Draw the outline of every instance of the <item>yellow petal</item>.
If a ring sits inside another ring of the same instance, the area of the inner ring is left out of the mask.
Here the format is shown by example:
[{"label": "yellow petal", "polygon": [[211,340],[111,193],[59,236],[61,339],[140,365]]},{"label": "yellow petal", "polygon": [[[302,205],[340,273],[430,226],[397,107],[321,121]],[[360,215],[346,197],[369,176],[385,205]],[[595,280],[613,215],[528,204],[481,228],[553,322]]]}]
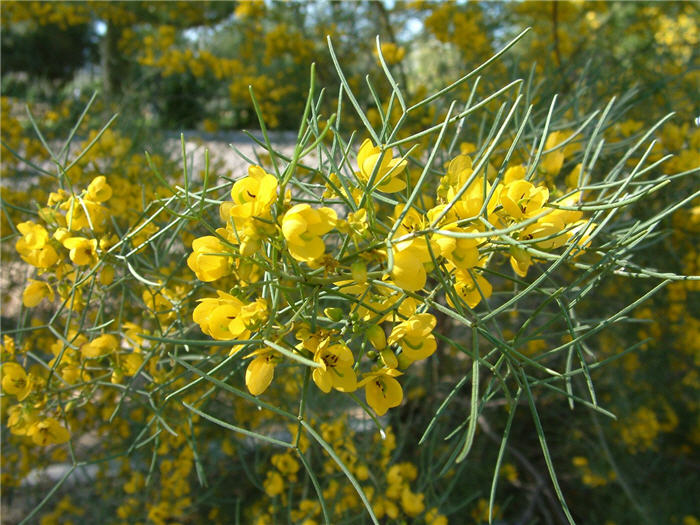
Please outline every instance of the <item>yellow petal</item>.
[{"label": "yellow petal", "polygon": [[275,363],[271,355],[269,353],[259,356],[250,362],[246,370],[245,379],[246,385],[249,391],[252,395],[257,396],[263,393],[268,388],[272,381],[274,374]]}]

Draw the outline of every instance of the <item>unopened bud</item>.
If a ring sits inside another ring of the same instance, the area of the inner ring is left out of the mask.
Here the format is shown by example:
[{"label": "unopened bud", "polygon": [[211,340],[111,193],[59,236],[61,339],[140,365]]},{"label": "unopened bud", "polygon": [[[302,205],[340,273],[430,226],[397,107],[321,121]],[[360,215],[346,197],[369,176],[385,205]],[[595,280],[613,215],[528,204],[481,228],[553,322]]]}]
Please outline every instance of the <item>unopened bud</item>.
[{"label": "unopened bud", "polygon": [[387,345],[385,332],[379,325],[375,324],[368,327],[365,335],[368,340],[376,350],[381,350],[385,349]]},{"label": "unopened bud", "polygon": [[328,308],[324,309],[324,314],[330,319],[336,322],[342,321],[344,312],[341,308],[333,307]]},{"label": "unopened bud", "polygon": [[398,362],[399,368],[404,369],[404,370],[410,366],[414,361],[409,358],[405,353],[403,353],[398,356]]},{"label": "unopened bud", "polygon": [[367,279],[367,267],[365,263],[361,261],[356,261],[351,265],[351,269],[352,275],[354,281],[360,284],[366,283]]}]

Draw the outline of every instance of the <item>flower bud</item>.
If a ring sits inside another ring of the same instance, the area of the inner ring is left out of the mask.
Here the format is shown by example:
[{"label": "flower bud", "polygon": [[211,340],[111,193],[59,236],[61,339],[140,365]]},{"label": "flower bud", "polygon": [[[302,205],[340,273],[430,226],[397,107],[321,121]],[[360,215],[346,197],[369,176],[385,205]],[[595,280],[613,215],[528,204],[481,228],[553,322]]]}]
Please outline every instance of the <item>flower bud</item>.
[{"label": "flower bud", "polygon": [[333,307],[328,308],[324,309],[324,314],[330,319],[336,322],[342,321],[344,312],[341,308]]},{"label": "flower bud", "polygon": [[367,268],[365,263],[361,261],[356,261],[351,265],[351,269],[353,280],[359,284],[363,284],[367,282]]},{"label": "flower bud", "polygon": [[387,347],[386,336],[384,331],[379,325],[376,324],[369,326],[365,334],[367,339],[372,345],[376,349],[380,351]]}]

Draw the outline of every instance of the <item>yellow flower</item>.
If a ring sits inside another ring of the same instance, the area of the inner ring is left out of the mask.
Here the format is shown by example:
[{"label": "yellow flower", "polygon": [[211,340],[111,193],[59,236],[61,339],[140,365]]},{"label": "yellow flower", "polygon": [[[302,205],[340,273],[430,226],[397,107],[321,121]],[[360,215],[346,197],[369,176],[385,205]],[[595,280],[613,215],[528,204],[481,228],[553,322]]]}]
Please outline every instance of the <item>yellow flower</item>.
[{"label": "yellow flower", "polygon": [[248,305],[231,295],[217,290],[218,298],[207,298],[200,300],[200,304],[194,309],[193,319],[201,328],[204,333],[218,340],[245,339],[250,335],[250,329],[256,324],[267,317],[267,304],[264,299],[260,299]]},{"label": "yellow flower", "polygon": [[537,215],[549,198],[549,191],[543,186],[536,188],[529,182],[524,180],[516,180],[503,187],[500,193],[500,201],[504,209],[508,215],[517,220],[522,220]]},{"label": "yellow flower", "polygon": [[[481,238],[460,238],[440,233],[436,233],[432,235],[431,239],[439,248],[440,255],[446,258],[455,268],[464,269],[472,268],[478,264],[479,256],[478,246],[481,241]],[[455,210],[455,206],[447,212],[446,216],[436,225],[440,230],[465,233],[474,233],[478,231],[475,227],[465,228],[456,226],[457,221],[460,219]],[[432,224],[439,215],[445,209],[446,205],[440,205],[433,208],[428,211],[428,219]]]},{"label": "yellow flower", "polygon": [[153,290],[149,288],[143,289],[142,297],[143,301],[148,309],[157,317],[162,324],[166,324],[174,319],[176,315],[175,306],[171,300],[166,289]]},{"label": "yellow flower", "polygon": [[69,230],[76,231],[85,228],[90,228],[97,232],[103,231],[108,215],[108,210],[102,205],[87,198],[70,197],[67,201],[63,202],[59,207],[63,210],[67,212],[66,222]]},{"label": "yellow flower", "polygon": [[575,247],[572,251],[573,257],[577,257],[589,247],[591,241],[590,237],[597,226],[597,223],[592,223],[588,224],[588,221],[582,220],[574,223],[574,227],[569,232],[568,238],[580,236],[575,243]]},{"label": "yellow flower", "polygon": [[318,259],[325,253],[325,246],[321,236],[333,229],[337,220],[337,214],[333,209],[325,207],[315,209],[304,203],[295,205],[285,213],[282,222],[282,231],[287,243],[290,254],[297,260],[309,263]]},{"label": "yellow flower", "polygon": [[46,446],[52,444],[61,444],[67,442],[70,438],[70,432],[65,428],[53,417],[50,417],[36,422],[28,429],[27,436],[31,437],[34,443],[41,446]]},{"label": "yellow flower", "polygon": [[81,346],[81,352],[84,358],[89,359],[100,358],[113,352],[118,348],[119,340],[114,335],[108,334],[104,334]]},{"label": "yellow flower", "polygon": [[2,388],[4,393],[16,396],[19,402],[23,400],[32,392],[32,376],[26,374],[25,370],[19,364],[12,362],[3,363],[0,369],[2,376]]},{"label": "yellow flower", "polygon": [[66,200],[71,196],[63,189],[58,189],[58,192],[50,192],[47,203],[48,206],[52,206],[55,204],[60,204]]},{"label": "yellow flower", "polygon": [[[476,506],[471,511],[471,515],[474,520],[478,523],[485,523],[489,522],[489,502],[484,498],[480,498],[477,502]],[[498,505],[494,505],[492,510],[494,518],[498,518],[500,514],[500,509]]]},{"label": "yellow flower", "polygon": [[123,360],[122,365],[123,363],[124,373],[128,376],[132,376],[136,373],[143,363],[143,358],[140,354],[136,353],[131,353],[126,356]]},{"label": "yellow flower", "polygon": [[21,253],[27,250],[36,250],[42,248],[48,241],[48,233],[43,226],[30,222],[25,222],[17,225],[17,229],[22,233],[23,237],[16,242],[16,249]]},{"label": "yellow flower", "polygon": [[107,265],[103,265],[100,274],[99,279],[100,283],[104,286],[108,286],[113,282],[115,274],[115,270],[113,266]]},{"label": "yellow flower", "polygon": [[[516,467],[511,463],[505,463],[499,471],[499,475],[503,477],[507,480],[512,483],[518,483],[518,472]],[[573,460],[575,464],[577,458],[575,457]]]},{"label": "yellow flower", "polygon": [[472,165],[472,158],[465,154],[461,154],[452,159],[447,165],[447,172],[440,180],[440,184],[437,190],[437,196],[443,200],[447,199],[447,194],[450,189],[457,190],[469,179],[473,172]]},{"label": "yellow flower", "polygon": [[[519,238],[524,240],[541,239],[543,240],[534,244],[539,248],[547,250],[557,248],[565,244],[574,232],[570,230],[564,233],[560,233],[568,228],[570,224],[577,222],[583,215],[581,211],[570,210],[554,209],[535,223],[527,226],[519,234]],[[570,206],[577,202],[579,194],[578,193],[556,203],[565,206]],[[581,224],[585,224],[584,220]]]},{"label": "yellow flower", "polygon": [[[405,54],[405,47],[399,46],[392,42],[386,42],[381,44],[381,53],[387,65],[391,65],[395,64],[399,62],[404,58]],[[378,57],[376,48],[373,52]]]},{"label": "yellow flower", "polygon": [[367,373],[364,379],[358,383],[358,387],[364,386],[366,399],[369,406],[380,416],[384,415],[388,409],[399,405],[403,399],[403,392],[400,383],[394,377],[402,374],[394,369],[383,368],[374,372]]},{"label": "yellow flower", "polygon": [[393,265],[391,277],[395,284],[404,290],[409,291],[415,291],[420,290],[425,286],[427,279],[427,274],[423,263],[430,262],[429,253],[427,259],[425,256],[425,251],[419,248],[410,246],[406,249],[399,251],[394,248],[393,259]]},{"label": "yellow flower", "polygon": [[532,262],[531,256],[524,250],[514,246],[510,248],[510,263],[513,270],[519,277],[526,277],[528,270]]},{"label": "yellow flower", "polygon": [[49,302],[54,301],[54,292],[50,285],[46,282],[29,279],[30,283],[25,289],[22,297],[24,306],[29,308],[37,306],[44,298],[48,298]]},{"label": "yellow flower", "polygon": [[[426,285],[427,275],[425,265],[432,262],[431,249],[436,257],[440,255],[440,247],[436,244],[428,248],[428,241],[425,234],[405,240],[392,245],[393,264],[391,277],[395,284],[404,290],[415,291],[422,289]],[[414,234],[422,230],[425,225],[423,218],[415,209],[411,208],[404,217],[395,234],[397,238]],[[399,217],[403,209],[403,205],[397,205],[394,212],[395,220]]]},{"label": "yellow flower", "polygon": [[112,195],[112,189],[108,183],[107,185],[106,178],[101,175],[94,178],[87,188],[87,199],[99,203],[109,200]]},{"label": "yellow flower", "polygon": [[358,162],[359,172],[356,173],[364,183],[368,184],[376,168],[377,171],[373,181],[374,187],[379,191],[386,193],[394,193],[403,190],[406,186],[406,182],[401,178],[399,178],[399,173],[406,168],[406,160],[393,159],[393,153],[391,148],[385,151],[384,155],[381,154],[382,150],[380,146],[374,146],[370,139],[366,139],[362,144],[358,153]]},{"label": "yellow flower", "polygon": [[321,364],[321,368],[316,368],[313,370],[312,377],[317,386],[324,392],[327,393],[333,388],[343,392],[353,392],[357,387],[357,381],[355,373],[353,369],[354,359],[352,352],[345,344],[335,344],[330,346],[320,345],[314,356],[314,361]]},{"label": "yellow flower", "polygon": [[416,494],[411,492],[408,486],[405,485],[401,493],[401,505],[405,513],[411,517],[416,517],[425,510],[425,506],[423,502],[424,496],[423,494]]},{"label": "yellow flower", "polygon": [[131,477],[129,481],[123,485],[123,490],[128,494],[133,494],[142,489],[145,484],[145,480],[143,475],[139,472],[134,472]]},{"label": "yellow flower", "polygon": [[3,335],[2,342],[0,345],[0,359],[4,361],[14,358],[16,351],[16,347],[14,339],[8,335]]},{"label": "yellow flower", "polygon": [[394,502],[387,498],[382,496],[378,496],[372,500],[372,508],[375,513],[376,517],[380,519],[386,515],[388,517],[392,519],[396,519],[399,515],[399,511],[398,506]]},{"label": "yellow flower", "polygon": [[72,262],[78,266],[89,265],[93,264],[97,259],[97,239],[88,239],[81,237],[71,237],[66,239],[62,242],[63,246],[69,250],[69,256]]},{"label": "yellow flower", "polygon": [[17,240],[15,247],[21,258],[26,262],[38,268],[48,268],[57,262],[59,257],[55,249],[48,242],[49,237],[47,232],[43,226],[30,222],[25,222],[17,225],[17,228],[23,236]]},{"label": "yellow flower", "polygon": [[284,482],[282,476],[278,472],[274,471],[268,471],[266,479],[263,483],[263,486],[266,493],[271,498],[279,495],[283,493],[284,489]]},{"label": "yellow flower", "polygon": [[220,206],[220,216],[225,223],[228,234],[217,231],[228,239],[231,243],[240,245],[240,253],[244,256],[251,256],[259,249],[262,238],[272,231],[271,205],[276,201],[278,185],[276,178],[258,166],[249,166],[248,176],[237,181],[233,186],[231,192],[232,202],[226,202]]},{"label": "yellow flower", "polygon": [[252,165],[248,169],[248,176],[241,179],[234,183],[231,191],[232,205],[249,205],[251,208],[251,214],[260,214],[269,209],[276,199],[277,195],[277,179],[272,175],[264,171],[261,167]]},{"label": "yellow flower", "polygon": [[368,226],[367,209],[362,208],[354,212],[349,212],[347,216],[347,226],[351,232],[357,235],[361,236],[365,234],[368,230]]},{"label": "yellow flower", "polygon": [[[546,154],[541,157],[539,167],[547,174],[551,176],[556,176],[560,171],[563,165],[565,158],[565,148],[560,148],[555,151]],[[559,131],[556,131],[549,134],[545,144],[545,149],[552,149],[562,142],[568,137],[563,132]]]},{"label": "yellow flower", "polygon": [[436,318],[432,315],[428,313],[413,314],[409,319],[400,323],[393,328],[388,340],[390,345],[397,344],[401,346],[403,359],[402,360],[407,366],[411,363],[428,357],[434,353],[437,347],[436,338],[431,334],[436,325]]},{"label": "yellow flower", "polygon": [[90,381],[90,376],[86,370],[74,356],[72,349],[68,349],[59,362],[57,357],[50,360],[48,364],[51,367],[56,366],[56,370],[60,373],[61,377],[68,383],[73,384],[79,380],[86,381]]},{"label": "yellow flower", "polygon": [[[579,176],[581,175],[582,167],[582,163],[578,163],[565,178],[565,182],[568,188],[577,188],[578,186]],[[585,176],[585,170],[583,175]],[[585,177],[583,182],[585,183]]]},{"label": "yellow flower", "polygon": [[448,525],[448,521],[446,516],[439,514],[438,508],[432,508],[426,513],[425,518],[426,525]]},{"label": "yellow flower", "polygon": [[231,260],[227,253],[227,249],[221,241],[213,236],[206,236],[195,239],[192,243],[193,252],[188,256],[187,263],[190,269],[194,271],[198,279],[205,282],[211,282],[230,274],[231,272]]},{"label": "yellow flower", "polygon": [[561,216],[551,212],[549,215],[526,227],[519,233],[519,238],[523,240],[529,240],[544,239],[533,244],[540,249],[553,249],[562,246],[570,236],[570,232],[559,235],[567,226],[563,221]]},{"label": "yellow flower", "polygon": [[267,321],[269,313],[267,301],[263,298],[258,298],[253,302],[245,305],[241,308],[240,317],[242,321],[249,330],[253,330],[260,326],[261,323]]},{"label": "yellow flower", "polygon": [[27,435],[30,429],[37,419],[37,416],[34,410],[26,405],[17,404],[12,406],[8,410],[8,419],[7,424],[12,434],[17,435]]},{"label": "yellow flower", "polygon": [[[482,298],[482,293],[484,298],[490,298],[492,291],[492,287],[487,280],[477,273],[474,274],[475,278],[469,272],[463,271],[457,271],[455,275],[455,283],[454,288],[457,293],[467,304],[471,308],[477,307]],[[452,304],[448,295],[448,303]]]},{"label": "yellow flower", "polygon": [[287,476],[291,479],[295,479],[300,467],[298,462],[288,453],[276,454],[271,457],[271,463],[283,474]]},{"label": "yellow flower", "polygon": [[257,356],[249,364],[246,370],[245,379],[246,386],[252,395],[257,396],[263,393],[269,386],[273,380],[275,365],[279,362],[279,358],[269,349],[259,349],[245,357]]},{"label": "yellow flower", "polygon": [[460,154],[465,156],[475,152],[477,148],[476,144],[468,142],[464,142],[460,143]]},{"label": "yellow flower", "polygon": [[519,165],[515,166],[512,166],[507,169],[504,175],[503,182],[504,185],[507,185],[515,181],[524,179],[526,174],[526,169],[524,165]]}]

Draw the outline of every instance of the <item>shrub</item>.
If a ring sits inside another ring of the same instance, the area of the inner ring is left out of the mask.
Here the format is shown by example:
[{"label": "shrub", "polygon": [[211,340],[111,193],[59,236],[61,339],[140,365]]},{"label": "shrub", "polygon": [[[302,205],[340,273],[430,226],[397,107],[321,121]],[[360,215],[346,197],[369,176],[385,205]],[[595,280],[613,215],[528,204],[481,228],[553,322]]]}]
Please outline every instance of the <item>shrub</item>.
[{"label": "shrub", "polygon": [[[22,304],[11,327],[3,325],[2,374],[4,486],[27,507],[27,522],[60,492],[66,495],[44,520],[88,517],[98,521],[315,523],[463,520],[466,507],[474,522],[538,515],[592,518],[585,497],[568,506],[576,475],[589,488],[619,481],[641,516],[647,511],[619,472],[604,440],[595,463],[573,452],[587,443],[571,444],[559,429],[586,419],[602,437],[600,418],[615,419],[610,374],[615,360],[626,360],[650,340],[630,338],[622,348],[604,339],[643,326],[658,335],[637,308],[667,288],[675,299],[696,288],[697,277],[645,263],[646,251],[659,248],[661,223],[683,215],[698,193],[651,200],[699,171],[693,165],[665,174],[670,157],[655,150],[655,136],[667,137],[669,115],[644,129],[624,123],[625,105],[614,99],[585,111],[568,97],[535,102],[531,82],[516,80],[480,94],[479,81],[526,32],[522,33],[493,57],[444,88],[411,101],[402,91],[376,40],[387,100],[377,99],[372,123],[330,47],[341,87],[329,116],[320,110],[329,94],[317,88],[314,72],[292,155],[286,155],[270,142],[254,89],[249,94],[263,134],[258,145],[268,158],[234,179],[211,172],[191,173],[186,156],[179,171],[168,159],[135,153],[132,141],[105,126],[78,142],[74,131],[57,152],[28,113],[39,142],[15,134],[5,149],[37,176],[51,177],[50,193],[3,197],[3,237],[33,272],[22,287]],[[672,412],[640,408],[634,421],[619,420],[622,439],[634,452],[653,448],[657,436],[679,425]],[[67,468],[50,491],[34,494],[20,485],[32,469],[61,462]],[[95,481],[74,494],[65,484],[83,470]],[[697,147],[698,131],[686,132],[676,143],[682,148]],[[343,124],[349,117],[362,123],[359,130],[345,133]],[[604,295],[613,286],[628,287],[636,293]],[[50,157],[50,167],[34,160],[42,147]],[[73,128],[81,129],[89,104]]]}]

